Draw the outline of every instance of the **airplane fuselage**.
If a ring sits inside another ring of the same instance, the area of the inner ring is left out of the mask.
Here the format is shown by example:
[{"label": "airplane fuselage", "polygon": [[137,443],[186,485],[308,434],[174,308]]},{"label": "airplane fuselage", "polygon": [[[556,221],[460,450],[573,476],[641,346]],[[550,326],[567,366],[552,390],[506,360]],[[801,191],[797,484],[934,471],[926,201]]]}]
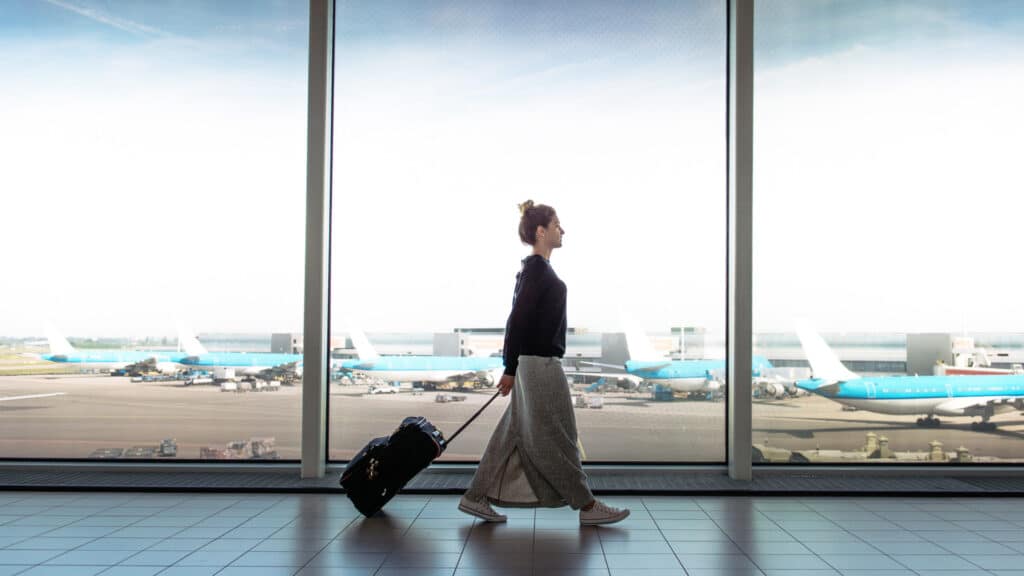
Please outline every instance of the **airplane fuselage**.
[{"label": "airplane fuselage", "polygon": [[[640,377],[653,383],[672,388],[676,392],[687,393],[705,391],[716,387],[712,382],[714,372],[724,372],[726,364],[724,360],[666,360],[638,361],[630,360],[625,363],[625,368],[628,373]],[[759,377],[765,369],[773,367],[766,358],[754,356],[752,360],[752,377]]]},{"label": "airplane fuselage", "polygon": [[73,364],[96,369],[116,369],[123,368],[129,365],[153,359],[159,364],[172,365],[178,366],[185,357],[185,353],[171,352],[143,351],[86,350],[81,350],[66,354],[46,354],[39,357],[44,360],[57,363]]},{"label": "airplane fuselage", "polygon": [[186,356],[180,361],[183,365],[191,369],[210,370],[216,368],[233,368],[238,375],[254,375],[264,370],[278,366],[302,361],[302,354],[266,353],[218,352],[212,352],[193,356]]},{"label": "airplane fuselage", "polygon": [[979,405],[992,404],[1000,409],[1019,409],[1024,403],[1024,375],[1009,375],[1005,376],[896,376],[860,378],[830,385],[818,380],[805,380],[797,383],[798,387],[856,408],[878,413],[900,415],[922,415],[967,416],[980,415]]}]

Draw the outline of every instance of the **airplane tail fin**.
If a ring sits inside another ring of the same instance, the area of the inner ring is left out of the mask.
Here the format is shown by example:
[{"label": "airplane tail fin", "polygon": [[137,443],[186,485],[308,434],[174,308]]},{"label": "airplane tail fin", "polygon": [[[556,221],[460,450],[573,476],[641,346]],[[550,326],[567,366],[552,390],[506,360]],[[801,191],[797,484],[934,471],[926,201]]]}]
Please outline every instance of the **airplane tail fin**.
[{"label": "airplane tail fin", "polygon": [[797,333],[804,351],[812,370],[814,379],[826,382],[841,382],[859,378],[859,376],[845,367],[820,335],[814,331],[805,323],[800,322],[797,328]]},{"label": "airplane tail fin", "polygon": [[47,325],[47,337],[49,344],[49,348],[50,354],[57,355],[67,355],[74,354],[75,350],[66,338],[52,325]]},{"label": "airplane tail fin", "polygon": [[623,327],[629,359],[633,361],[651,361],[664,359],[664,355],[658,354],[650,340],[640,326],[629,317],[623,310],[619,311],[620,322]]},{"label": "airplane tail fin", "polygon": [[349,333],[357,352],[358,357],[362,361],[370,361],[378,359],[379,355],[366,336],[361,329],[355,328],[350,328]]},{"label": "airplane tail fin", "polygon": [[208,354],[208,350],[202,345],[190,330],[179,324],[178,329],[178,334],[179,344],[184,352],[190,356],[198,356]]}]

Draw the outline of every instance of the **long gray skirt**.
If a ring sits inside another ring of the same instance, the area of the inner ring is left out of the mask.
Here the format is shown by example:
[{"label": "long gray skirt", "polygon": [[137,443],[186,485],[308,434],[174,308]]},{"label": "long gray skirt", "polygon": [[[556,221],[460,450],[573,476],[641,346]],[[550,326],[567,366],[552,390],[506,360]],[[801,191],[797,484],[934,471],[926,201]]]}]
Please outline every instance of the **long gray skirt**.
[{"label": "long gray skirt", "polygon": [[467,494],[477,500],[486,499],[497,506],[516,507],[559,507],[567,504],[577,510],[594,500],[579,458],[577,431],[569,387],[559,358],[520,355],[510,403],[491,437]]}]

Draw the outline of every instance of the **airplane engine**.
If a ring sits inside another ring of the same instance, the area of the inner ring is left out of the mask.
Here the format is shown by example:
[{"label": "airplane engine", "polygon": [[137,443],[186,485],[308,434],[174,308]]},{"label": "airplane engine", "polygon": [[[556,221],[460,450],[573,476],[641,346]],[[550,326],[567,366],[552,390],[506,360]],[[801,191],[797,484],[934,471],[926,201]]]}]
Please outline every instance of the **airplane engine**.
[{"label": "airplane engine", "polygon": [[173,374],[177,373],[181,369],[176,363],[168,362],[157,362],[155,366],[157,372],[164,374]]},{"label": "airplane engine", "polygon": [[631,379],[625,378],[619,378],[615,380],[617,386],[623,390],[632,391],[639,389],[639,384],[635,381]]},{"label": "airplane engine", "polygon": [[500,380],[504,373],[504,367],[487,372],[483,380],[487,387],[491,387],[495,386]]},{"label": "airplane engine", "polygon": [[707,389],[714,392],[720,390],[722,386],[722,382],[715,380],[709,380],[707,383]]},{"label": "airplane engine", "polygon": [[785,386],[780,383],[776,382],[771,382],[766,384],[766,389],[768,394],[776,398],[781,398],[785,396],[786,392]]}]

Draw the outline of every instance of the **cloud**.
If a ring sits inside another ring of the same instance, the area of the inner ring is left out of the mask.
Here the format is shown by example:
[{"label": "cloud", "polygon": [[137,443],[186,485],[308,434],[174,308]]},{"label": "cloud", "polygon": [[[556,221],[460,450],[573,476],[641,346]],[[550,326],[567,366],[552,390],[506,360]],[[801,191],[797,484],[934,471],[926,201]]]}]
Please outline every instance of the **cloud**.
[{"label": "cloud", "polygon": [[85,17],[97,22],[134,34],[145,36],[169,38],[174,35],[160,29],[137,22],[103,13],[97,9],[80,6],[64,0],[42,0],[45,2],[63,9]]}]

